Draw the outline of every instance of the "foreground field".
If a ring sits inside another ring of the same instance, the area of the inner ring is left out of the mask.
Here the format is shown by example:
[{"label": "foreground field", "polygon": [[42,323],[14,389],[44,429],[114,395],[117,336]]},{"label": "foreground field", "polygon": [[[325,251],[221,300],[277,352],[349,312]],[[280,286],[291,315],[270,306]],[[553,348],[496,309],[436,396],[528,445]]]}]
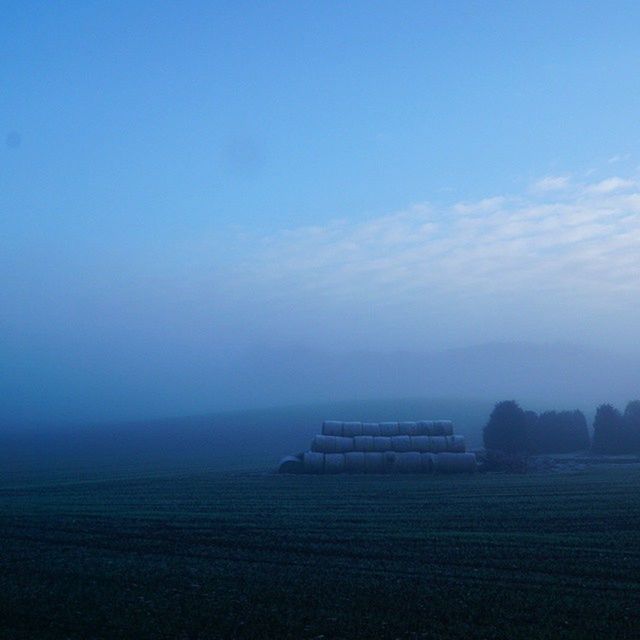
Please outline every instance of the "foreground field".
[{"label": "foreground field", "polygon": [[285,477],[262,474],[220,474],[17,485],[5,480],[0,487],[0,638],[207,638],[631,638],[640,637],[640,470],[616,469],[581,473],[519,476],[483,475],[447,477]]}]

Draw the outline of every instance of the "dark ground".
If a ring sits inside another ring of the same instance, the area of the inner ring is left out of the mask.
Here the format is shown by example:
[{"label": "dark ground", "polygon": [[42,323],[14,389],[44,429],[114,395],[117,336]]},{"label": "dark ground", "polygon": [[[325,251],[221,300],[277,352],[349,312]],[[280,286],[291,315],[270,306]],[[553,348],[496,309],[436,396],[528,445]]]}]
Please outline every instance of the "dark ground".
[{"label": "dark ground", "polygon": [[17,481],[5,478],[0,485],[0,638],[403,638],[640,638],[640,470],[622,468],[569,474],[485,475],[446,477],[287,477],[264,474],[209,474],[93,480]]}]

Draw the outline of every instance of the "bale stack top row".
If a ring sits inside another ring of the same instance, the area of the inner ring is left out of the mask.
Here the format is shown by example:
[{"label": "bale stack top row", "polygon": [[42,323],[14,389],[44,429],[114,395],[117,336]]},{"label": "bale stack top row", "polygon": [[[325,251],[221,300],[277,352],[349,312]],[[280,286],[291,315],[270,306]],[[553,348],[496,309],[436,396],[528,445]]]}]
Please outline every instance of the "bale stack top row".
[{"label": "bale stack top row", "polygon": [[470,472],[476,469],[476,459],[474,453],[467,453],[464,438],[453,433],[453,423],[447,419],[410,422],[354,422],[324,421],[321,433],[313,438],[310,450],[295,456],[288,456],[280,462],[279,471],[283,473],[422,473],[443,472]]}]

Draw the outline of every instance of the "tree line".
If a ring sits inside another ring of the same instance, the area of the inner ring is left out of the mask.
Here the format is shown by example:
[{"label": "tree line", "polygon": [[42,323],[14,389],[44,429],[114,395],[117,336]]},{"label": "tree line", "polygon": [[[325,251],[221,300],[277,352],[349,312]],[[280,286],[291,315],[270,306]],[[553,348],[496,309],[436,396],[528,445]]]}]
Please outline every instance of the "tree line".
[{"label": "tree line", "polygon": [[640,400],[635,400],[628,403],[624,413],[609,404],[604,404],[598,407],[593,425],[593,437],[590,436],[587,420],[581,411],[546,411],[539,414],[533,411],[524,410],[514,401],[504,401],[496,404],[484,429],[483,435],[485,448],[512,454],[530,454],[567,453],[590,450],[594,453],[603,454],[615,454],[640,453]]}]

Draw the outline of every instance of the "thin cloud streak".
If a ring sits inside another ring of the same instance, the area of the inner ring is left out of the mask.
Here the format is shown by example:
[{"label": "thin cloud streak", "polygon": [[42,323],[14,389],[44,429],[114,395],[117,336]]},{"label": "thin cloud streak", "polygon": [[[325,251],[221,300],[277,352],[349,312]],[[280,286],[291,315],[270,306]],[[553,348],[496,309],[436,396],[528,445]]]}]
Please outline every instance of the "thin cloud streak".
[{"label": "thin cloud streak", "polygon": [[570,196],[554,199],[545,191],[536,190],[537,195],[492,197],[475,202],[457,203],[441,210],[424,203],[394,214],[362,222],[337,222],[326,226],[288,230],[262,239],[260,251],[252,253],[252,263],[243,265],[243,276],[273,288],[285,287],[290,294],[295,290],[314,292],[324,296],[383,297],[401,298],[410,291],[420,294],[437,292],[462,293],[472,290],[475,296],[482,293],[551,292],[562,295],[591,294],[605,300],[617,289],[640,291],[640,194],[636,181],[613,177],[591,184],[572,184],[562,179],[563,191],[570,191]]},{"label": "thin cloud streak", "polygon": [[339,220],[326,225],[283,230],[248,243],[245,248],[246,259],[235,264],[227,280],[238,295],[248,291],[260,311],[255,322],[263,324],[261,334],[304,343],[311,340],[334,346],[357,343],[363,346],[406,347],[460,345],[486,340],[580,341],[625,349],[638,340],[640,277],[640,188],[636,180],[617,176],[582,183],[563,176],[544,178],[544,184],[563,188],[539,189],[540,181],[520,194],[506,194],[442,207],[424,202],[395,213],[363,221]]}]

